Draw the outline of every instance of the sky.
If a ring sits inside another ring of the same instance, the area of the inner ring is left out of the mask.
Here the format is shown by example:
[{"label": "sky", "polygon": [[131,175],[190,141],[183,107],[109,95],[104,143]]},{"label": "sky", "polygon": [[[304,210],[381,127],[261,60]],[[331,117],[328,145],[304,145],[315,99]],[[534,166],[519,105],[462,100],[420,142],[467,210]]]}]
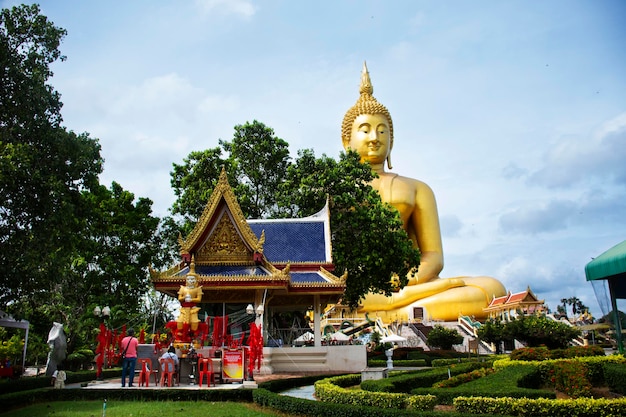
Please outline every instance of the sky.
[{"label": "sky", "polygon": [[[101,183],[109,186],[114,180],[139,197],[151,198],[156,216],[166,216],[175,198],[169,182],[173,164],[180,164],[191,152],[216,147],[219,139],[232,140],[235,126],[257,120],[274,129],[276,135],[289,143],[292,155],[305,148],[337,158],[342,150],[340,130],[343,115],[357,101],[362,63],[367,62],[376,98],[391,111],[394,126],[393,171],[428,183],[435,193],[441,222],[445,261],[442,277],[482,275],[496,276],[512,292],[524,291],[528,287],[554,311],[562,298],[578,297],[597,318],[603,314],[590,283],[585,281],[584,266],[595,257],[626,238],[626,2],[619,0],[484,1],[258,0],[119,1],[41,0],[42,13],[68,33],[60,48],[68,60],[54,64],[51,83],[62,96],[64,125],[77,133],[87,132],[100,141],[105,162]],[[0,0],[3,9],[21,2]]]}]

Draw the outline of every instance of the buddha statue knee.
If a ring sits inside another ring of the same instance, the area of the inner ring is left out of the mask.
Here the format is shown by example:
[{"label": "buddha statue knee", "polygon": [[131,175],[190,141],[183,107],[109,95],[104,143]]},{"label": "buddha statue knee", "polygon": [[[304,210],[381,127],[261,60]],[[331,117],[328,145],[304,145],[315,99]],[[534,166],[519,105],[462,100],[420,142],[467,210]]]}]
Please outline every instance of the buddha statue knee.
[{"label": "buddha statue knee", "polygon": [[364,63],[360,88],[360,96],[355,105],[347,111],[342,124],[342,140],[344,148],[358,152],[363,162],[368,162],[377,176],[370,185],[379,192],[381,199],[397,209],[407,234],[421,253],[421,260],[416,274],[402,290],[389,296],[378,294],[367,294],[358,312],[383,312],[388,315],[395,314],[406,315],[406,307],[416,306],[425,307],[430,318],[442,320],[456,320],[459,314],[470,315],[480,318],[485,316],[483,310],[493,298],[507,293],[504,287],[497,279],[490,277],[468,277],[440,278],[439,275],[443,268],[443,249],[436,201],[432,189],[422,181],[385,171],[385,164],[391,169],[390,157],[394,139],[392,118],[388,110],[373,97],[373,89],[367,68]]}]

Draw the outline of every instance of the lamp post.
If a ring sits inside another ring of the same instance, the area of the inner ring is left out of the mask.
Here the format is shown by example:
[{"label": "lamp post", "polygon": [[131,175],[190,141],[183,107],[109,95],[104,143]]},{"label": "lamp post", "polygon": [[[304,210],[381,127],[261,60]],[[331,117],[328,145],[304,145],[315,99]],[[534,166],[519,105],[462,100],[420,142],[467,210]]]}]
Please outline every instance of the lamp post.
[{"label": "lamp post", "polygon": [[100,332],[98,338],[98,346],[96,350],[97,355],[96,362],[97,367],[96,378],[98,380],[103,380],[102,369],[107,354],[108,344],[108,327],[106,324],[106,320],[110,317],[111,311],[108,306],[103,307],[97,306],[93,309],[93,314],[100,319]]}]

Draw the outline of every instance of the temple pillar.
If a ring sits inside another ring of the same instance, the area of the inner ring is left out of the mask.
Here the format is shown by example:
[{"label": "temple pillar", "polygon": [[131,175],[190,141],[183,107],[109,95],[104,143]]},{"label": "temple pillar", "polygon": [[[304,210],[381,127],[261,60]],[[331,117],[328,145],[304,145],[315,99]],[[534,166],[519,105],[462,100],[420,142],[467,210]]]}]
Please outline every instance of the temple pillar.
[{"label": "temple pillar", "polygon": [[314,299],[313,303],[314,319],[314,347],[321,347],[321,326],[320,322],[321,310],[320,297],[317,293],[313,297]]}]

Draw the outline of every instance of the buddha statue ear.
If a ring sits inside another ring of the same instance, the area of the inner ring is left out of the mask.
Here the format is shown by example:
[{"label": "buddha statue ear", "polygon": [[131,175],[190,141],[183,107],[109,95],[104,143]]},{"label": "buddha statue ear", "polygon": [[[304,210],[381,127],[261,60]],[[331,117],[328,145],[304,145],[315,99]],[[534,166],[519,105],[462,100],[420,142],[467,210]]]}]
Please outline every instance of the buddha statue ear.
[{"label": "buddha statue ear", "polygon": [[391,160],[391,149],[388,155],[386,160],[387,162],[388,169],[392,169]]}]

